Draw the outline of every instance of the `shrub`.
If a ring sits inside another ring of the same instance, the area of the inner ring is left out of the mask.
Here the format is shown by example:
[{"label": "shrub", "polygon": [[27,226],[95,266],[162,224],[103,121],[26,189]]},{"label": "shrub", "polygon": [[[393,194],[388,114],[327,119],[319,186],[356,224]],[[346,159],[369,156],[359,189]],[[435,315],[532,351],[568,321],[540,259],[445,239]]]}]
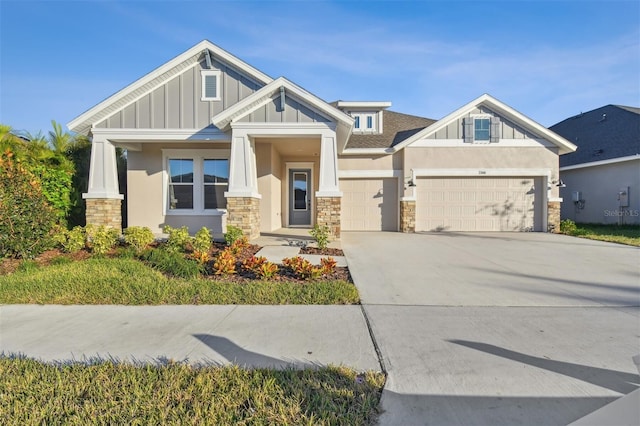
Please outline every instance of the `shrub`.
[{"label": "shrub", "polygon": [[283,265],[291,269],[294,274],[299,278],[305,280],[310,278],[315,279],[321,277],[324,271],[323,267],[319,267],[315,266],[305,259],[300,256],[295,257],[283,259]]},{"label": "shrub", "polygon": [[244,249],[248,247],[249,243],[247,237],[243,236],[241,236],[241,237],[237,239],[228,247],[231,252],[235,255],[237,255],[243,251]]},{"label": "shrub", "polygon": [[132,226],[124,229],[124,239],[127,244],[131,246],[135,249],[136,253],[140,254],[145,249],[154,241],[154,236],[151,230],[146,227],[142,227]]},{"label": "shrub", "polygon": [[86,240],[85,230],[81,226],[77,226],[70,230],[66,230],[60,226],[54,235],[54,239],[58,245],[62,248],[62,250],[68,253],[75,253],[85,248]]},{"label": "shrub", "polygon": [[116,245],[118,241],[118,232],[113,228],[107,227],[103,225],[96,227],[92,225],[88,225],[85,227],[87,243],[92,252],[97,255],[104,255]]},{"label": "shrub", "polygon": [[261,256],[257,257],[253,256],[243,262],[243,267],[251,272],[256,276],[262,279],[266,279],[271,278],[276,274],[278,270],[278,266],[273,263],[268,261],[265,257]]},{"label": "shrub", "polygon": [[8,150],[0,154],[0,257],[31,258],[54,246],[53,233],[57,220],[56,212],[49,204],[43,193],[40,180],[19,163],[13,159],[13,153]]},{"label": "shrub", "polygon": [[330,234],[330,230],[328,226],[324,225],[320,225],[316,224],[308,233],[313,237],[316,242],[319,249],[325,249],[329,242]]},{"label": "shrub", "polygon": [[211,248],[211,234],[208,228],[203,227],[196,233],[192,244],[194,251],[197,251],[201,253],[208,253]]},{"label": "shrub", "polygon": [[56,168],[46,165],[39,164],[28,167],[32,173],[39,178],[42,186],[42,191],[49,204],[54,210],[59,221],[65,222],[68,214],[71,208],[71,200],[70,196],[72,188],[72,172],[63,168]]},{"label": "shrub", "polygon": [[183,254],[164,248],[157,249],[149,250],[142,257],[156,269],[164,273],[183,278],[193,278],[199,275],[201,271],[200,266],[194,261],[186,258]]},{"label": "shrub", "polygon": [[199,264],[203,265],[205,264],[210,260],[210,256],[208,250],[207,252],[203,252],[195,249],[191,255],[192,259],[196,260]]},{"label": "shrub", "polygon": [[575,222],[569,219],[565,219],[560,222],[560,229],[561,233],[569,235],[575,235],[577,230],[577,227]]},{"label": "shrub", "polygon": [[324,274],[331,274],[335,272],[337,263],[336,260],[331,257],[327,257],[325,258],[321,258],[321,264],[323,271]]},{"label": "shrub", "polygon": [[237,240],[244,236],[243,230],[238,227],[231,225],[227,225],[227,231],[224,235],[226,244],[230,246]]},{"label": "shrub", "polygon": [[229,274],[236,274],[236,257],[229,249],[225,249],[219,253],[215,261],[213,266],[213,270],[216,275]]},{"label": "shrub", "polygon": [[184,226],[180,228],[173,228],[166,224],[163,228],[164,233],[168,234],[167,247],[168,251],[181,252],[186,251],[188,244],[190,244],[192,240],[189,234],[188,228]]},{"label": "shrub", "polygon": [[268,260],[263,256],[252,256],[244,261],[242,265],[243,267],[249,271],[256,273],[256,270],[263,264]]},{"label": "shrub", "polygon": [[278,266],[275,264],[269,261],[265,262],[257,268],[256,274],[259,278],[264,279],[269,279],[273,277],[278,271]]}]

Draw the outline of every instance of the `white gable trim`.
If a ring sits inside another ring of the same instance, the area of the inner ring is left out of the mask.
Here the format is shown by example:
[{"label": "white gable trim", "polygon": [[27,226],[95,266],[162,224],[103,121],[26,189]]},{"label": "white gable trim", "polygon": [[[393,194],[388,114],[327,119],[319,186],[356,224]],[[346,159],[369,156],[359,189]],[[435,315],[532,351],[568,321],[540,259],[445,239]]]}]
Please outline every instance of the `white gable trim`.
[{"label": "white gable trim", "polygon": [[522,114],[505,104],[487,94],[483,95],[460,108],[402,142],[394,147],[394,150],[399,150],[419,140],[424,139],[450,124],[452,121],[468,114],[476,108],[480,106],[485,106],[500,115],[510,120],[533,133],[538,134],[559,148],[559,155],[574,152],[577,148],[575,145]]},{"label": "white gable trim", "polygon": [[337,121],[349,126],[353,125],[353,118],[343,112],[332,106],[283,77],[278,78],[239,102],[223,111],[212,118],[212,124],[223,130],[227,128],[231,123],[249,114],[272,100],[273,95],[279,94],[280,88],[285,88],[285,93],[289,93],[305,102],[307,107],[322,115],[332,118]]},{"label": "white gable trim", "polygon": [[[145,94],[174,76],[177,73],[172,73],[154,84],[154,80],[159,79],[164,75],[186,63],[178,72],[180,72],[197,64],[199,55],[207,49],[216,57],[245,73],[257,82],[265,84],[270,83],[273,79],[260,71],[224,50],[207,40],[204,40],[194,46],[116,93],[85,112],[71,121],[66,125],[70,130],[81,133],[88,131],[89,127],[103,118],[124,107],[144,95],[136,92],[143,89]],[[124,104],[110,111],[102,117],[101,113],[114,104],[127,100]],[[153,84],[153,87],[145,88],[148,84]]]},{"label": "white gable trim", "polygon": [[476,143],[472,144],[466,143],[461,139],[420,139],[410,144],[407,148],[443,147],[484,148],[518,147],[541,147],[539,146],[553,147],[557,146],[544,139],[537,138],[533,139],[502,139],[502,137],[498,143]]},{"label": "white gable trim", "polygon": [[592,162],[560,167],[559,171],[567,171],[577,169],[599,166],[618,163],[637,160],[640,160],[640,154],[636,154],[634,155],[628,156],[611,159],[605,160],[596,161]]}]

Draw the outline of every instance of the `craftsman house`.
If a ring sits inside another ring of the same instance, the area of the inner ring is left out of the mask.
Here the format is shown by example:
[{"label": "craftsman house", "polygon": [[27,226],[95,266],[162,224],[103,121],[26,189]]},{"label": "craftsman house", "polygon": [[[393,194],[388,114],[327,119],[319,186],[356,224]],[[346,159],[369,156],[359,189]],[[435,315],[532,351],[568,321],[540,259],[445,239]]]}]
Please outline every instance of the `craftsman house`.
[{"label": "craftsman house", "polygon": [[121,195],[118,190],[115,147],[127,149],[128,225],[146,226],[159,233],[164,225],[188,226],[192,233],[204,225],[220,235],[229,223],[243,229],[250,238],[285,227],[310,227],[316,224],[328,225],[336,236],[350,230],[419,232],[424,231],[545,231],[557,229],[561,200],[558,193],[559,155],[573,152],[576,146],[486,93],[438,121],[392,111],[390,101],[340,101],[328,103],[284,77],[272,78],[210,42],[206,39],[82,114],[67,125],[73,131],[92,137],[91,171],[86,197],[87,222],[120,227]]}]

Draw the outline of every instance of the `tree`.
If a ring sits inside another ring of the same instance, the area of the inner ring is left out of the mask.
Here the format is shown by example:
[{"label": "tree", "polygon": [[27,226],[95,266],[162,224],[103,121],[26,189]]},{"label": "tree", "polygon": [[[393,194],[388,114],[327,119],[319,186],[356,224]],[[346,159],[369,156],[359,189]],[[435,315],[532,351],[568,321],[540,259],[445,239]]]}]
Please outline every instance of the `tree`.
[{"label": "tree", "polygon": [[50,120],[54,131],[49,131],[48,135],[48,141],[53,151],[57,154],[62,155],[66,155],[71,147],[75,141],[73,136],[68,132],[62,130],[62,126],[54,120]]}]

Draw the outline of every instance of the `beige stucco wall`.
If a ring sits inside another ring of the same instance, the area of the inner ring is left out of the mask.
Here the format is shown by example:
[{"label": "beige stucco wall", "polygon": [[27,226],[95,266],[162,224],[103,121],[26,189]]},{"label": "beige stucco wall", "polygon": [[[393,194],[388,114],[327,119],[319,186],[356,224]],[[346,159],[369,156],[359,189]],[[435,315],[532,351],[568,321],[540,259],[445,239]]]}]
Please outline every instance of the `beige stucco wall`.
[{"label": "beige stucco wall", "polygon": [[155,233],[161,233],[162,227],[166,224],[175,227],[187,225],[192,234],[204,226],[209,227],[216,236],[222,236],[225,217],[208,215],[204,216],[188,215],[165,215],[163,195],[163,158],[162,149],[229,149],[229,143],[205,144],[171,143],[147,143],[142,145],[142,151],[128,151],[127,156],[127,214],[129,226],[147,226]]},{"label": "beige stucco wall", "polygon": [[395,154],[383,155],[347,155],[338,157],[338,171],[344,171],[367,170],[387,170],[402,169],[403,154],[400,152]]},{"label": "beige stucco wall", "polygon": [[[459,147],[421,147],[417,148],[407,147],[404,152],[405,175],[410,175],[410,169],[466,169],[489,170],[493,169],[536,170],[551,170],[551,180],[558,179],[558,160],[557,149],[544,147],[502,147],[497,144]],[[550,197],[558,197],[558,188],[552,185]]]},{"label": "beige stucco wall", "polygon": [[[630,161],[578,169],[561,171],[561,176],[566,186],[560,190],[564,201],[561,208],[561,219],[569,219],[582,223],[602,223],[613,224],[617,223],[634,224],[640,224],[640,159]],[[623,208],[619,207],[618,194],[621,188],[629,187],[629,207]],[[572,201],[572,193],[580,190],[584,204],[584,208],[580,209],[578,205]]]}]

